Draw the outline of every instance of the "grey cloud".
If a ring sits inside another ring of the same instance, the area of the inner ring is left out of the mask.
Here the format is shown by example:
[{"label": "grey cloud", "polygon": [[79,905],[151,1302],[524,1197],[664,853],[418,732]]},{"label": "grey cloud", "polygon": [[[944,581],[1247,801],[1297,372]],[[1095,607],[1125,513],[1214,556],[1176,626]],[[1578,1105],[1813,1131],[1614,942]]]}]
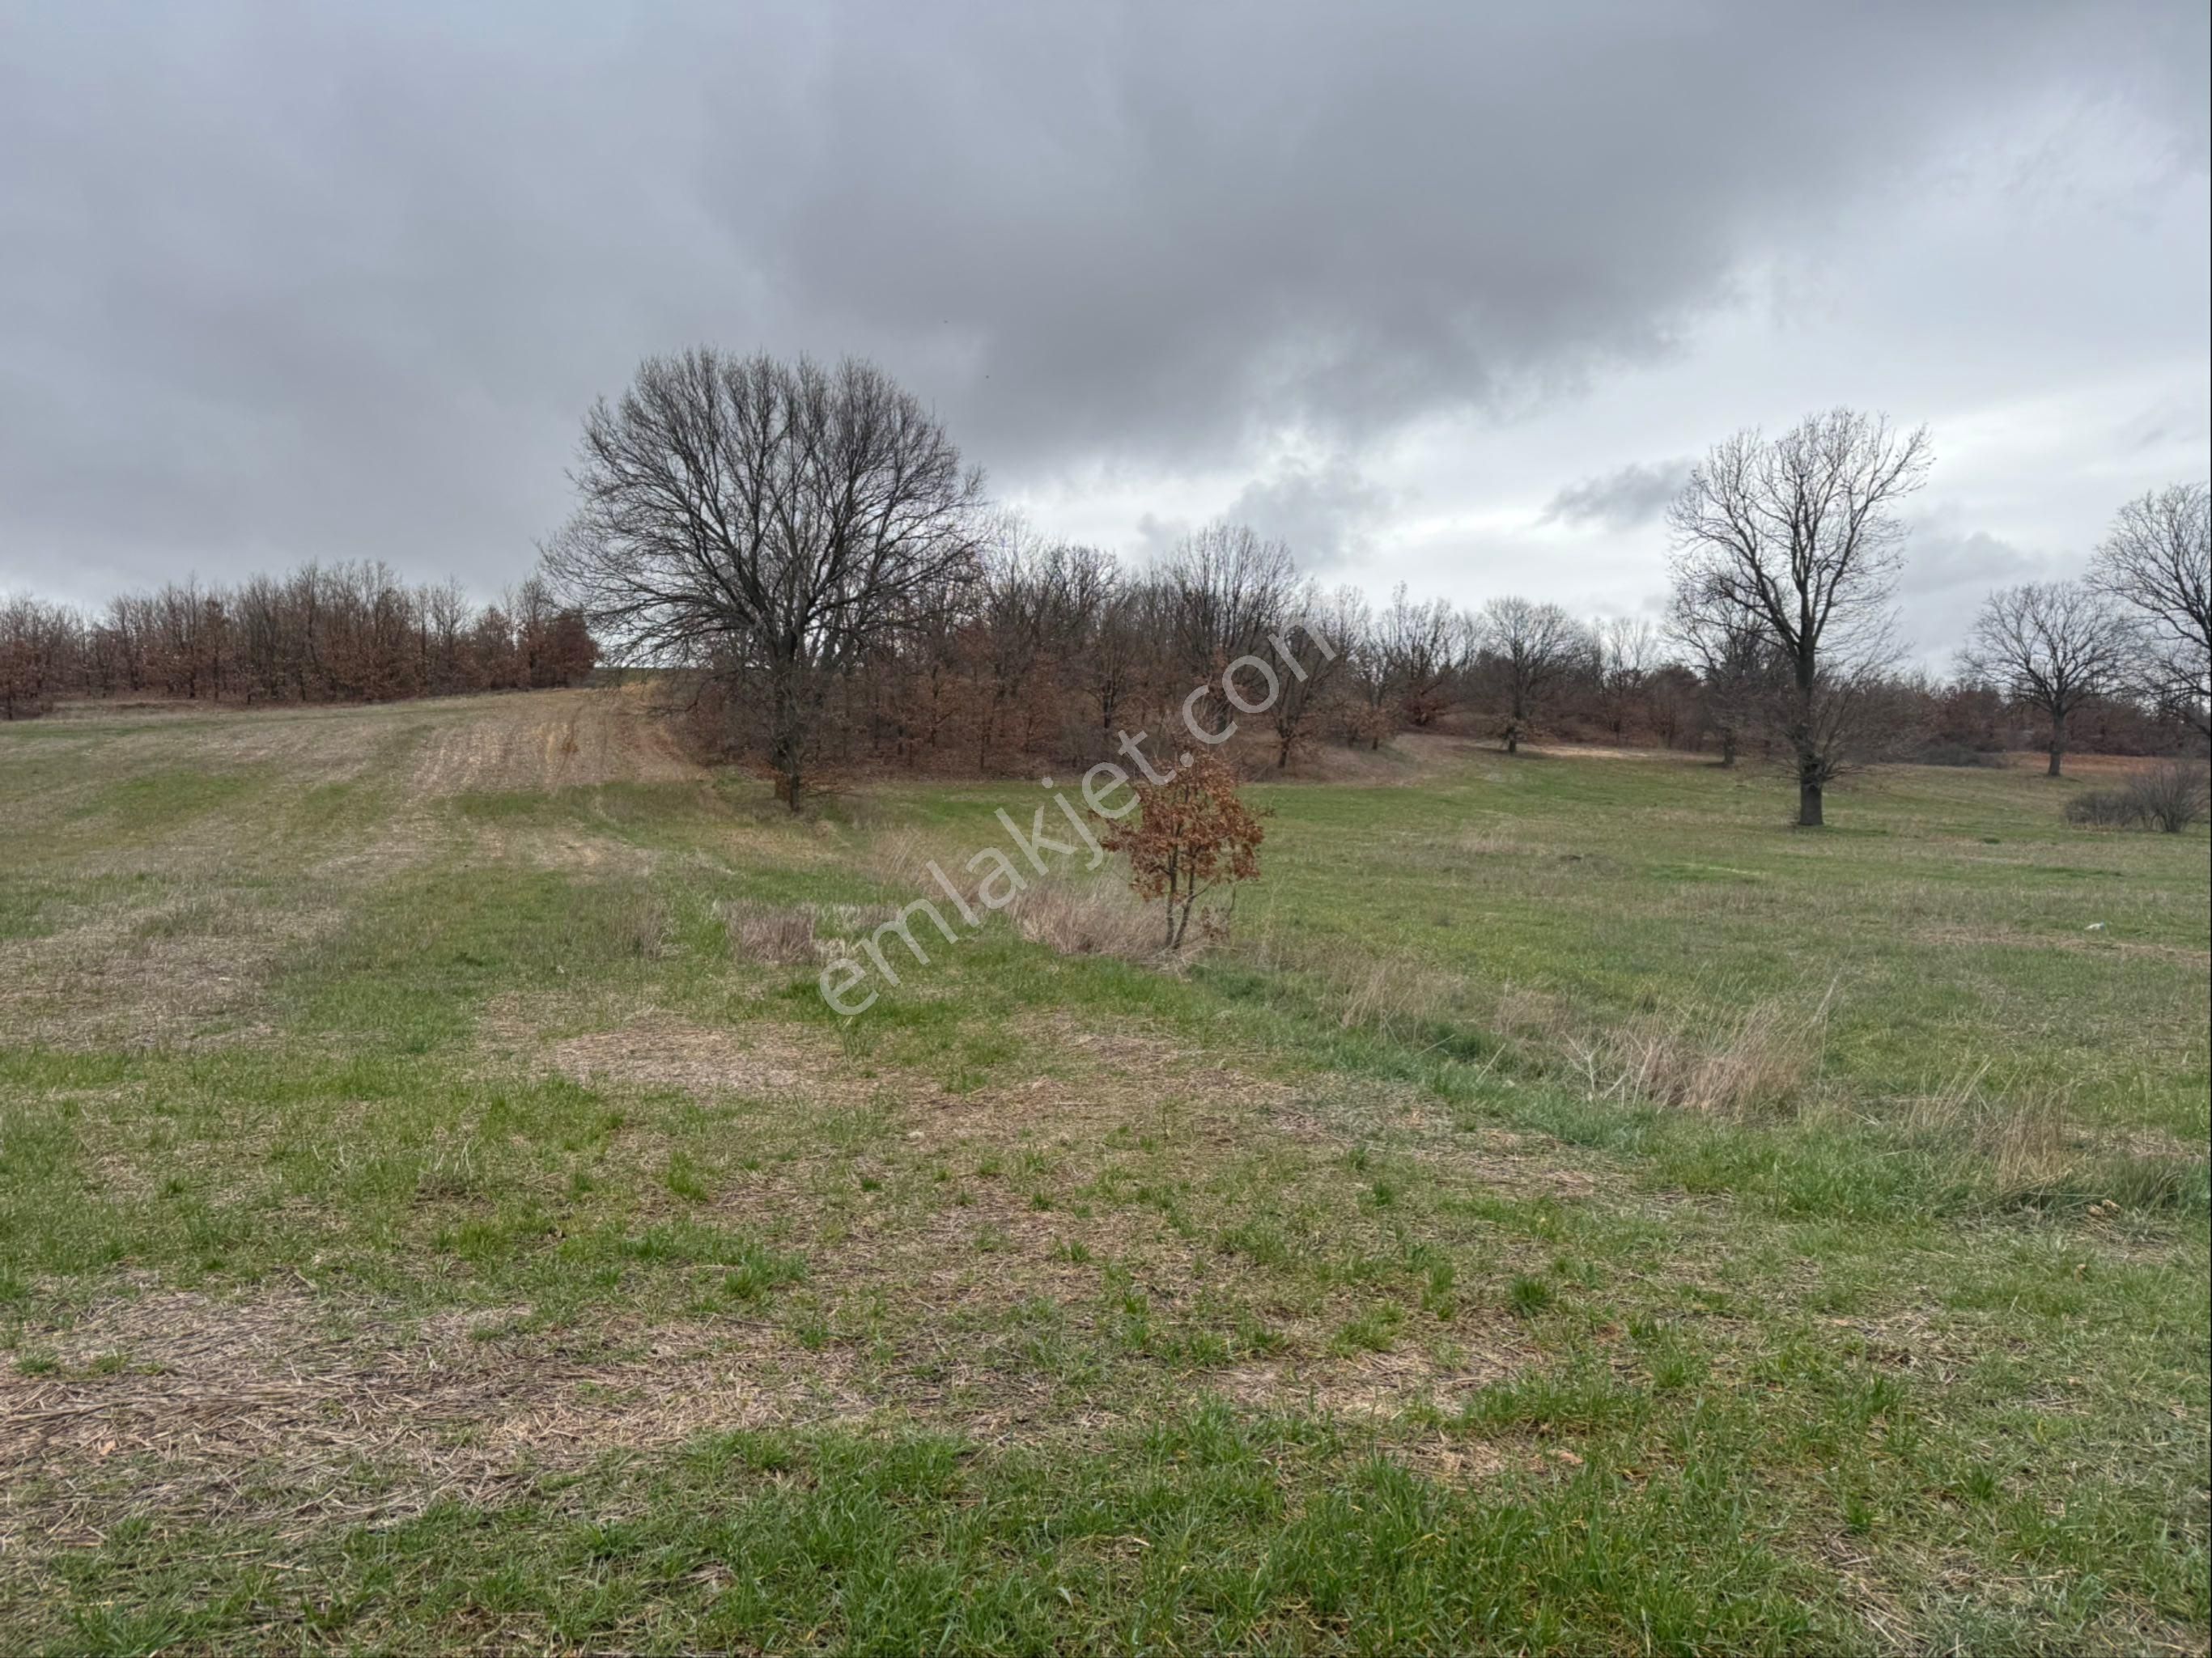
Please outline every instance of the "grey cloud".
[{"label": "grey cloud", "polygon": [[[2207,36],[2202,6],[1820,9],[1597,4],[1572,10],[1261,5],[933,9],[884,4],[461,10],[440,7],[112,9],[88,3],[22,9],[0,30],[0,580],[96,571],[96,585],[316,556],[384,556],[414,572],[507,580],[564,507],[563,472],[580,410],[649,353],[693,343],[874,355],[938,406],[973,457],[1012,483],[1113,463],[1170,472],[1247,468],[1293,433],[1346,456],[1351,471],[1411,421],[1468,408],[1512,411],[1677,349],[1686,327],[1735,295],[1742,270],[1895,185],[1915,166],[2058,95],[2119,101],[2169,139],[2172,167],[2201,173]],[[1350,558],[1370,503],[1327,473],[1261,483],[1251,506]]]},{"label": "grey cloud", "polygon": [[1897,586],[1900,638],[1917,656],[1931,667],[1947,662],[1969,631],[1988,593],[1999,588],[2080,575],[2087,557],[2037,553],[1985,531],[1960,529],[1956,512],[1936,506],[1909,527]]},{"label": "grey cloud", "polygon": [[1983,531],[1965,532],[1924,523],[1912,529],[1905,545],[1905,562],[1899,580],[1901,593],[1925,596],[1966,585],[1987,588],[2049,578],[2052,562],[2030,554],[2011,543]]},{"label": "grey cloud", "polygon": [[1685,483],[1694,462],[1686,458],[1657,464],[1631,464],[1608,474],[1585,479],[1561,489],[1553,497],[1543,514],[1543,521],[1597,525],[1617,531],[1632,530],[1656,519]]},{"label": "grey cloud", "polygon": [[1367,479],[1351,459],[1340,454],[1317,465],[1294,461],[1246,485],[1231,504],[1225,516],[1289,544],[1303,569],[1312,574],[1334,574],[1354,565],[1393,504],[1392,494]]}]

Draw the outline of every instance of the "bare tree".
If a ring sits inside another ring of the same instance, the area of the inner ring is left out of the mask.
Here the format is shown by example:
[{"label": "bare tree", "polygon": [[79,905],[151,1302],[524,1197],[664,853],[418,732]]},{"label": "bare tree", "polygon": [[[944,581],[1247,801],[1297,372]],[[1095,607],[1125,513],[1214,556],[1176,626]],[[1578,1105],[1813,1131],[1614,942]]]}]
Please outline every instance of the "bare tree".
[{"label": "bare tree", "polygon": [[1624,735],[1628,715],[1660,659],[1660,635],[1649,620],[1642,617],[1612,616],[1601,618],[1592,630],[1596,642],[1598,689],[1609,726],[1616,740]]},{"label": "bare tree", "polygon": [[1746,430],[1713,448],[1668,509],[1675,547],[1675,605],[1721,629],[1749,622],[1765,630],[1789,667],[1790,683],[1782,727],[1794,754],[1800,793],[1799,824],[1821,824],[1824,786],[1854,759],[1875,680],[1889,659],[1889,606],[1903,531],[1896,507],[1923,483],[1931,459],[1925,428],[1897,434],[1884,419],[1841,409],[1808,418],[1777,438]]},{"label": "bare tree", "polygon": [[2069,718],[2087,701],[2118,689],[2127,662],[2128,632],[2097,591],[2083,583],[2027,584],[1991,593],[1984,604],[1962,663],[1971,676],[1994,683],[2014,701],[2034,707],[2048,720],[2048,776],[2061,776]]},{"label": "bare tree", "polygon": [[757,356],[739,360],[702,348],[674,358],[648,358],[616,406],[600,402],[587,416],[575,479],[583,507],[544,552],[545,570],[626,660],[706,665],[759,682],[765,695],[767,757],[795,812],[830,683],[912,616],[914,604],[974,560],[981,483],[926,408],[872,364],[849,359],[834,368]]},{"label": "bare tree", "polygon": [[1081,757],[1103,756],[1117,735],[1125,707],[1133,701],[1142,687],[1151,641],[1145,612],[1151,596],[1148,591],[1122,580],[1117,572],[1103,589],[1076,665],[1088,713],[1096,717],[1086,720],[1095,738],[1095,747],[1085,745]]},{"label": "bare tree", "polygon": [[75,644],[82,633],[82,623],[71,612],[21,593],[0,603],[0,720],[10,720],[49,711],[72,669]]},{"label": "bare tree", "polygon": [[1270,710],[1276,745],[1276,768],[1285,770],[1296,750],[1309,738],[1317,713],[1329,705],[1349,668],[1365,618],[1365,602],[1356,587],[1343,586],[1325,597],[1316,582],[1309,582],[1294,598],[1295,619],[1278,636],[1274,649],[1279,689]]},{"label": "bare tree", "polygon": [[1466,632],[1450,604],[1441,598],[1418,604],[1410,600],[1406,583],[1394,588],[1391,604],[1376,619],[1376,634],[1386,678],[1397,696],[1404,722],[1419,729],[1431,725],[1447,706],[1446,688],[1461,665]]},{"label": "bare tree", "polygon": [[2212,488],[2202,482],[2173,485],[2124,506],[2095,558],[2092,580],[2131,613],[2137,622],[2140,678],[2151,698],[2178,713],[2201,734],[2212,735]]},{"label": "bare tree", "polygon": [[1677,584],[1667,624],[1668,636],[1690,656],[1697,671],[1704,720],[1721,743],[1721,767],[1734,768],[1746,732],[1771,698],[1774,647],[1762,624],[1750,614],[1728,606],[1707,604]]},{"label": "bare tree", "polygon": [[1296,565],[1285,544],[1265,539],[1248,527],[1223,522],[1207,525],[1181,542],[1158,570],[1172,638],[1170,651],[1192,687],[1216,681],[1206,695],[1210,711],[1218,716],[1226,706],[1217,679],[1232,660],[1266,651],[1271,636],[1281,630],[1297,585]]},{"label": "bare tree", "polygon": [[1504,689],[1509,712],[1504,732],[1507,753],[1516,753],[1521,738],[1531,729],[1542,700],[1557,683],[1589,667],[1596,648],[1588,631],[1559,606],[1510,596],[1488,602],[1477,618],[1474,630],[1480,651]]}]

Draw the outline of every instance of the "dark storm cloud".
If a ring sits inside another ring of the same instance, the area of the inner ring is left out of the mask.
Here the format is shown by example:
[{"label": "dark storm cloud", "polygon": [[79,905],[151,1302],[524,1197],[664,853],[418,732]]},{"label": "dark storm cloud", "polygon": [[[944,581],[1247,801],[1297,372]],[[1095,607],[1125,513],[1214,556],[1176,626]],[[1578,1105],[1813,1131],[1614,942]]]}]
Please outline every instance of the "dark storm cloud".
[{"label": "dark storm cloud", "polygon": [[1693,463],[1687,457],[1660,464],[1630,464],[1609,474],[1585,479],[1561,489],[1553,498],[1543,516],[1545,521],[1575,525],[1595,524],[1613,530],[1631,530],[1656,520],[1685,483]]},{"label": "dark storm cloud", "polygon": [[1961,133],[2060,92],[2139,106],[2185,167],[2202,167],[2206,48],[2203,9],[1635,5],[1562,9],[1312,6],[576,8],[27,7],[0,27],[0,581],[108,585],[313,557],[385,556],[413,573],[509,580],[557,515],[578,413],[649,352],[694,343],[875,355],[933,404],[1002,484],[1103,464],[1170,471],[1231,465],[1287,433],[1346,455],[1341,475],[1263,478],[1252,501],[1317,544],[1357,545],[1361,449],[1429,414],[1526,405],[1673,347],[1687,322],[1731,296],[1744,267],[1882,190]]}]

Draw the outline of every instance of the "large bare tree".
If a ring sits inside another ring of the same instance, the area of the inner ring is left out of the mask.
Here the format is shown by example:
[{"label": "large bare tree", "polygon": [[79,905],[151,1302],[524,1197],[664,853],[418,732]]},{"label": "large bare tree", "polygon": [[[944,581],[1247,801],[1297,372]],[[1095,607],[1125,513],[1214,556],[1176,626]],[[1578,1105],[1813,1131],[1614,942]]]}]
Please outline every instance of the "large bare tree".
[{"label": "large bare tree", "polygon": [[712,667],[759,687],[767,757],[795,811],[830,686],[975,559],[981,484],[930,411],[872,364],[849,359],[833,367],[698,350],[645,361],[617,404],[598,404],[587,416],[574,481],[584,500],[577,515],[544,551],[544,568],[619,655],[630,660]]},{"label": "large bare tree", "polygon": [[2172,485],[2124,506],[2094,560],[2093,580],[2130,611],[2137,623],[2139,672],[2145,692],[2185,719],[2201,734],[2212,734],[2212,488],[2201,482]]},{"label": "large bare tree", "polygon": [[2129,633],[2098,591],[2081,582],[2024,585],[1993,592],[1985,600],[1962,661],[1969,675],[1997,686],[2013,701],[2037,708],[2048,720],[2048,776],[2060,777],[2069,719],[2084,703],[2119,689],[2128,659]]},{"label": "large bare tree", "polygon": [[1507,702],[1507,720],[1504,729],[1506,753],[1516,753],[1521,738],[1530,731],[1543,698],[1562,681],[1594,667],[1596,647],[1590,632],[1556,604],[1541,604],[1516,596],[1488,601],[1475,620],[1473,631],[1483,664],[1494,674]]},{"label": "large bare tree", "polygon": [[1675,544],[1675,608],[1717,624],[1747,619],[1766,633],[1788,666],[1790,683],[1780,719],[1796,762],[1802,826],[1822,824],[1824,786],[1850,762],[1868,727],[1867,713],[1881,703],[1873,682],[1888,659],[1889,609],[1903,531],[1897,507],[1924,482],[1931,458],[1926,429],[1897,433],[1883,417],[1840,409],[1811,416],[1778,437],[1747,429],[1713,448],[1668,509]]}]

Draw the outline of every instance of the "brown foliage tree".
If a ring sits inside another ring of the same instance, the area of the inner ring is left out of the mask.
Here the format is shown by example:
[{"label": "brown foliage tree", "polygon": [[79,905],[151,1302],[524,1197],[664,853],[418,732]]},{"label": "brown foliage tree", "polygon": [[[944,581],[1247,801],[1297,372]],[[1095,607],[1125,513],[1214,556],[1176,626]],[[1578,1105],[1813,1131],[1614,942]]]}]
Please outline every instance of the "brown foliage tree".
[{"label": "brown foliage tree", "polygon": [[1235,772],[1219,758],[1208,752],[1160,782],[1134,781],[1137,805],[1133,815],[1111,826],[1101,839],[1105,848],[1128,855],[1132,889],[1144,899],[1165,901],[1165,946],[1175,950],[1183,946],[1197,900],[1212,891],[1259,878],[1257,849],[1265,835],[1261,823],[1239,797]]},{"label": "brown foliage tree", "polygon": [[375,701],[488,689],[577,684],[591,672],[599,653],[580,610],[558,609],[542,581],[526,582],[511,613],[494,606],[477,613],[456,584],[410,589],[380,562],[307,566],[281,577],[253,576],[232,587],[204,587],[195,580],[115,598],[96,616],[23,598],[0,602],[0,718],[46,713],[59,695],[159,695],[196,701],[262,703]]}]

